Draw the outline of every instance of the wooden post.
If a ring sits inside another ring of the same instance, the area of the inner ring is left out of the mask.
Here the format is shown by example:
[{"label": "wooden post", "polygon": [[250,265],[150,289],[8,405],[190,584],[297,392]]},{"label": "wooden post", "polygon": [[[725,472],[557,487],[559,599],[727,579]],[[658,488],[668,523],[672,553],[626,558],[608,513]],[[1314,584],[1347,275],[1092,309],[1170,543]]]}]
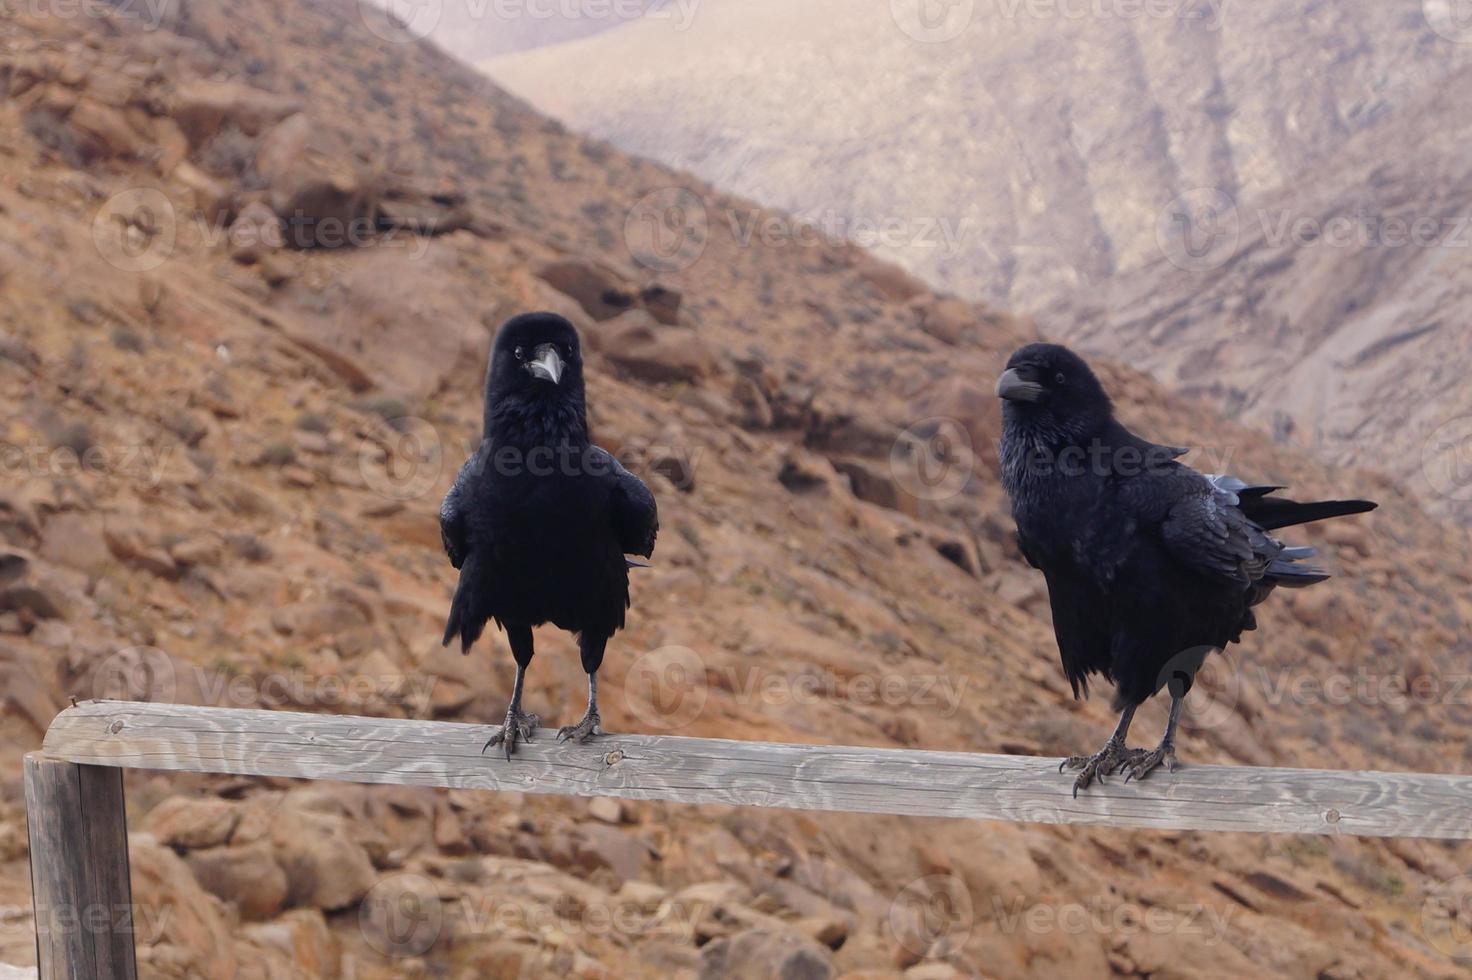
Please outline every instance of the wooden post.
[{"label": "wooden post", "polygon": [[121,769],[71,763],[32,753],[25,756],[25,788],[39,980],[137,980],[122,773]]}]

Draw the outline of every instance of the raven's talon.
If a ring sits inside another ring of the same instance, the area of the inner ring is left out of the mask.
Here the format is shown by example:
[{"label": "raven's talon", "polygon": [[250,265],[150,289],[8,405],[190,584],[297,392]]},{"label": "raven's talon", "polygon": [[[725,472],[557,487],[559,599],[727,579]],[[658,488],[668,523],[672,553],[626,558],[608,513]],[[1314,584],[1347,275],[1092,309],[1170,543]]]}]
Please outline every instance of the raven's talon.
[{"label": "raven's talon", "polygon": [[494,745],[504,745],[505,758],[510,761],[518,741],[532,742],[534,733],[541,723],[538,715],[524,713],[513,709],[508,711],[504,725],[489,738],[482,750],[482,754]]},{"label": "raven's talon", "polygon": [[1178,765],[1173,746],[1163,745],[1152,751],[1144,753],[1130,765],[1126,774],[1126,783],[1132,779],[1142,780],[1161,765],[1165,765],[1167,772],[1174,772]]},{"label": "raven's talon", "polygon": [[1103,786],[1108,775],[1115,775],[1144,755],[1144,750],[1126,748],[1118,742],[1110,740],[1101,751],[1092,756],[1075,756],[1064,760],[1059,769],[1077,769],[1081,770],[1073,785],[1073,796],[1077,798],[1078,792],[1097,782]]},{"label": "raven's talon", "polygon": [[558,730],[557,737],[559,742],[570,740],[579,743],[583,743],[596,736],[607,734],[600,727],[601,718],[597,712],[589,711],[577,725],[564,726]]}]

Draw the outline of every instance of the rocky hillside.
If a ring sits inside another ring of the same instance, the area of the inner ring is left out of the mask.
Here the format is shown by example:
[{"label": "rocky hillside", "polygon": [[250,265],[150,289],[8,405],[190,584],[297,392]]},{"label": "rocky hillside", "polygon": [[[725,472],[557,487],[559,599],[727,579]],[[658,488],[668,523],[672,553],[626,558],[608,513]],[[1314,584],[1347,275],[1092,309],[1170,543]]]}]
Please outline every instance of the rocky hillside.
[{"label": "rocky hillside", "polygon": [[[349,0],[180,2],[156,28],[124,17],[55,16],[7,2],[0,26],[0,446],[0,691],[0,960],[24,965],[33,956],[18,763],[66,697],[112,696],[485,722],[500,718],[513,670],[499,635],[462,659],[437,644],[454,577],[438,548],[436,504],[479,430],[479,385],[491,331],[511,311],[552,307],[575,319],[586,340],[596,435],[647,476],[659,496],[664,533],[604,672],[607,727],[741,738],[1058,754],[1094,747],[1111,723],[1103,700],[1074,704],[1056,664],[1039,580],[1013,554],[995,471],[993,379],[1009,349],[1034,335],[1027,322],[934,293],[858,249],[795,236],[740,237],[755,206],[566,130]],[[601,977],[1453,977],[1466,950],[1455,916],[1468,849],[1435,843],[1131,833],[247,780],[129,776],[132,862],[143,975],[174,978]],[[1219,663],[1192,712],[1182,755],[1189,760],[1455,771],[1472,755],[1464,690],[1472,548],[1387,477],[1327,470],[1170,394],[1132,369],[1102,365],[1129,421],[1164,440],[1197,446],[1198,462],[1319,492],[1349,489],[1381,499],[1382,511],[1316,538],[1343,577],[1274,606],[1248,644]],[[584,681],[569,637],[544,632],[527,702],[553,723],[581,712]],[[1157,705],[1140,720],[1142,739],[1163,723]]]},{"label": "rocky hillside", "polygon": [[1419,490],[1435,512],[1472,520],[1472,389],[1462,382],[1470,306],[1463,276],[1472,248],[1472,192],[1459,152],[1468,140],[1469,38],[1446,4],[1284,1],[1246,4],[1104,5],[979,4],[950,4],[950,19],[928,29],[879,5],[857,16],[834,0],[799,5],[768,0],[706,4],[678,38],[654,24],[638,24],[588,40],[487,62],[491,75],[573,125],[772,205],[807,214],[817,227],[859,236],[933,283],[1037,314],[1047,330],[1145,368],[1182,391],[1212,395],[1222,409],[1341,464],[1379,466]]}]

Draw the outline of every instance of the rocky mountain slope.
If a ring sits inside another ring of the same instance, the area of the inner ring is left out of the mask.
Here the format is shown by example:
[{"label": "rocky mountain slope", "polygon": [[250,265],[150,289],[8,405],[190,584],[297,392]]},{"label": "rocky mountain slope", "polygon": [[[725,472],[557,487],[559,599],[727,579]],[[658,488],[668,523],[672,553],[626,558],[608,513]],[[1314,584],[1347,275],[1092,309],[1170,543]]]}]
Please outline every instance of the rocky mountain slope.
[{"label": "rocky mountain slope", "polygon": [[[480,377],[492,329],[511,311],[553,307],[575,319],[588,345],[596,436],[645,474],[659,495],[664,532],[603,675],[607,727],[741,738],[1058,754],[1093,746],[1111,724],[1105,701],[1071,702],[1056,664],[1040,583],[1013,553],[995,468],[993,379],[1009,349],[1035,335],[1026,321],[940,295],[850,245],[734,233],[756,206],[562,129],[435,50],[362,17],[351,0],[181,2],[158,27],[116,16],[58,17],[11,3],[0,20],[0,458],[0,668],[5,674],[0,801],[0,960],[23,964],[33,955],[18,763],[66,697],[110,696],[489,722],[502,713],[512,665],[499,635],[462,659],[437,644],[454,577],[439,550],[435,508],[478,431]],[[1130,833],[246,780],[129,776],[137,931],[147,977],[740,977],[1455,976],[1465,949],[1456,917],[1467,848],[1417,842]],[[1101,367],[1131,424],[1245,475],[1379,497],[1382,511],[1313,536],[1343,577],[1273,606],[1256,634],[1206,679],[1181,750],[1189,760],[1446,771],[1465,767],[1470,544],[1385,476],[1328,471],[1113,363]],[[583,680],[570,638],[546,631],[529,681],[528,706],[554,721],[580,712]],[[1164,720],[1152,705],[1141,737]]]},{"label": "rocky mountain slope", "polygon": [[683,36],[640,23],[584,41],[486,62],[492,76],[570,124],[773,205],[808,215],[818,227],[851,232],[941,287],[1037,314],[1046,330],[1146,368],[1182,391],[1213,395],[1222,409],[1343,464],[1379,466],[1416,487],[1437,512],[1472,520],[1472,391],[1460,378],[1467,356],[1468,293],[1459,283],[1472,247],[1472,189],[1458,161],[1468,133],[1471,38],[1446,4],[1290,1],[1249,4],[955,4],[930,27],[882,4],[858,13],[834,0],[799,5],[765,1],[705,4]]}]

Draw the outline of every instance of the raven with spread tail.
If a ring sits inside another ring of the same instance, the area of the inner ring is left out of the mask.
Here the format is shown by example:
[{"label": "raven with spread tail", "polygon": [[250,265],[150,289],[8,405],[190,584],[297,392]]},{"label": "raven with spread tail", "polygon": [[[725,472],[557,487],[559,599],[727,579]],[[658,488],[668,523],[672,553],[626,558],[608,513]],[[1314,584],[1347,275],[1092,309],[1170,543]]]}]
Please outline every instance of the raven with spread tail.
[{"label": "raven with spread tail", "polygon": [[[1178,461],[1184,450],[1153,444],[1131,433],[1115,419],[1111,401],[1091,369],[1078,355],[1058,345],[1032,344],[1013,354],[995,389],[1004,401],[1002,467],[1024,558],[1045,575],[1062,664],[1076,697],[1088,694],[1088,677],[1099,674],[1116,686],[1114,706],[1121,714],[1119,725],[1100,753],[1067,760],[1063,765],[1080,770],[1073,794],[1113,773],[1141,779],[1162,764],[1175,767],[1175,738],[1182,702],[1206,656],[1240,640],[1243,632],[1257,628],[1253,611],[1276,587],[1301,588],[1326,580],[1326,571],[1299,562],[1314,555],[1312,548],[1288,547],[1269,533],[1280,528],[1374,510],[1375,503],[1356,500],[1302,503],[1274,495],[1282,487],[1250,485],[1232,477],[1203,475]],[[1155,750],[1128,749],[1124,742],[1137,707],[1168,686],[1172,699],[1164,738]]]},{"label": "raven with spread tail", "polygon": [[580,723],[560,729],[558,737],[582,742],[601,732],[596,679],[609,638],[624,625],[629,602],[628,555],[652,556],[658,527],[655,499],[646,485],[588,439],[582,354],[576,329],[565,318],[548,312],[516,316],[502,326],[494,342],[487,371],[482,443],[464,465],[440,510],[443,547],[460,573],[443,640],[445,646],[457,637],[466,653],[492,619],[506,631],[517,669],[505,724],[485,745],[503,745],[508,761],[519,739],[530,740],[540,719],[521,710],[524,676],[533,655],[533,627],[548,623],[576,634],[589,684],[588,709]]}]

